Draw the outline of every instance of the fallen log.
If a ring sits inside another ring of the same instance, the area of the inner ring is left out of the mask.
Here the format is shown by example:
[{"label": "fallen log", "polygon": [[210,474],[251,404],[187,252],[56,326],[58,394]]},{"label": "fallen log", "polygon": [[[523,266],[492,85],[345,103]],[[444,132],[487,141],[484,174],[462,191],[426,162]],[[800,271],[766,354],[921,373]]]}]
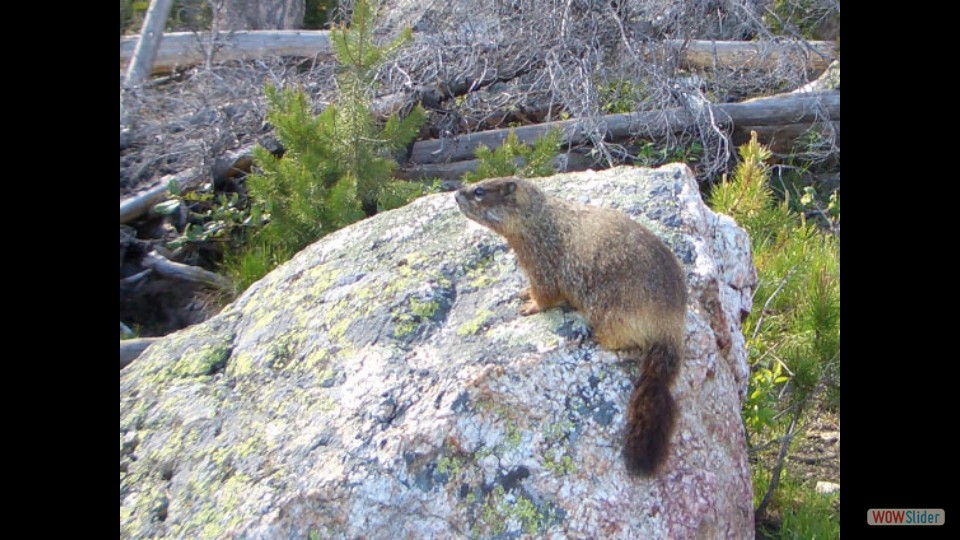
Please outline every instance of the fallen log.
[{"label": "fallen log", "polygon": [[[260,31],[237,31],[215,35],[211,33],[175,32],[164,34],[153,68],[153,74],[168,73],[176,69],[201,64],[206,61],[206,51],[216,46],[214,57],[216,61],[223,61],[258,58],[268,56],[295,56],[299,57],[332,56],[333,52],[327,31],[277,30],[264,30]],[[120,66],[123,70],[130,60],[139,35],[120,37]]]},{"label": "fallen log", "polygon": [[[466,172],[475,172],[480,163],[478,159],[447,163],[431,164],[412,164],[397,170],[393,176],[401,179],[415,181],[438,179],[445,182],[459,183]],[[597,166],[596,160],[576,151],[558,155],[557,172],[569,172],[582,171]]]},{"label": "fallen log", "polygon": [[772,70],[782,63],[797,65],[807,65],[809,70],[817,72],[824,70],[837,55],[837,44],[832,41],[784,42],[775,43],[760,41],[718,41],[698,40],[685,42],[678,40],[670,40],[665,43],[669,46],[684,47],[681,61],[685,67],[691,67],[708,69],[718,67]]},{"label": "fallen log", "polygon": [[[764,126],[784,124],[808,123],[818,120],[840,121],[840,92],[780,95],[741,103],[712,105],[710,109],[720,127],[739,126]],[[541,124],[467,134],[456,138],[422,141],[414,144],[410,161],[417,164],[448,163],[474,159],[476,150],[482,145],[492,148],[498,148],[513,130],[520,142],[530,144],[553,128],[561,130],[561,144],[584,144],[590,142],[586,133],[582,133],[578,118]],[[683,107],[668,110],[609,115],[600,118],[606,126],[604,140],[613,141],[640,135],[654,137],[681,132],[695,126],[696,118]]]},{"label": "fallen log", "polygon": [[[261,58],[267,56],[325,57],[333,54],[328,31],[286,30],[263,30],[259,31],[238,31],[216,35],[209,33],[178,32],[164,34],[153,68],[153,74],[169,73],[175,69],[205,63],[205,52],[216,46],[215,61]],[[772,68],[783,62],[804,64],[814,71],[823,70],[837,55],[837,47],[834,41],[782,42],[777,43],[765,42],[691,40],[692,41],[669,40],[651,44],[646,51],[652,55],[667,48],[681,49],[680,63],[685,67],[713,68],[718,67],[743,68]],[[133,54],[139,35],[120,37],[120,68],[125,69]]]},{"label": "fallen log", "polygon": [[[443,180],[459,180],[463,173],[476,169],[475,153],[481,144],[494,149],[500,146],[512,129],[520,141],[529,145],[552,128],[561,129],[562,143],[575,145],[589,143],[588,139],[578,128],[576,119],[513,128],[485,131],[464,135],[454,139],[435,139],[414,143],[408,166],[401,169],[395,176],[406,179],[439,178]],[[731,104],[718,104],[710,107],[720,126],[762,128],[766,126],[776,126],[804,124],[825,120],[840,121],[840,92],[786,94]],[[653,137],[680,132],[693,126],[696,119],[684,108],[676,108],[662,111],[609,115],[601,118],[608,128],[604,139],[610,141],[622,140],[638,134]],[[126,223],[145,213],[153,205],[165,199],[168,195],[167,186],[170,180],[175,180],[183,188],[200,182],[198,169],[189,169],[181,174],[164,177],[159,185],[120,203],[120,223]],[[230,154],[219,169],[249,172],[252,144]],[[577,161],[569,164],[566,171],[583,170],[592,165],[580,163],[586,159],[578,156]]]},{"label": "fallen log", "polygon": [[[758,141],[766,146],[776,155],[789,155],[795,151],[796,140],[809,132],[812,123],[799,123],[771,126],[738,126],[732,134],[731,141],[734,146],[738,146],[750,140],[750,131],[756,132],[758,136]],[[831,122],[833,131],[839,134],[840,128],[840,122]],[[839,145],[839,135],[836,143]]]},{"label": "fallen log", "polygon": [[[127,223],[145,214],[152,206],[169,198],[169,193],[167,187],[171,181],[175,181],[182,190],[188,188],[198,186],[203,180],[201,170],[197,168],[191,168],[181,173],[166,176],[160,179],[159,185],[121,201],[120,206],[120,224]],[[215,186],[220,187],[251,172],[252,164],[252,150],[258,143],[253,143],[216,158],[211,168],[211,178]],[[263,138],[259,144],[265,144],[267,149],[279,157],[284,151],[273,138]]]}]

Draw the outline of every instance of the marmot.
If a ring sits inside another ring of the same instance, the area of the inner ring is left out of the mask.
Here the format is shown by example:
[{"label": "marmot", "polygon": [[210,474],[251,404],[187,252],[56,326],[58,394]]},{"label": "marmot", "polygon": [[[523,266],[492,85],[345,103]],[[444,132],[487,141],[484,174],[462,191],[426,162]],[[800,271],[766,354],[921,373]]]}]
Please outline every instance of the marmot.
[{"label": "marmot", "polygon": [[525,301],[520,310],[521,315],[529,315],[566,303],[585,315],[599,344],[604,348],[623,351],[624,357],[638,361],[645,356],[645,363],[630,400],[623,452],[627,468],[632,474],[653,475],[666,460],[677,412],[669,387],[676,377],[683,356],[687,291],[684,270],[672,251],[648,229],[618,211],[570,203],[548,195],[532,182],[508,176],[461,187],[454,196],[465,216],[506,237],[531,285],[519,293]]}]

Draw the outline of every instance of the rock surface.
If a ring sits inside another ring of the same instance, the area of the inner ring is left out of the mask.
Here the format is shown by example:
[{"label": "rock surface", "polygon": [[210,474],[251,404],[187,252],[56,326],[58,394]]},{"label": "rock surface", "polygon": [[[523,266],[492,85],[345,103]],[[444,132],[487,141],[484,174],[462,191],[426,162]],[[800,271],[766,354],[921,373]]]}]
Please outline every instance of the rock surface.
[{"label": "rock surface", "polygon": [[379,538],[753,538],[752,485],[739,411],[749,376],[740,319],[751,307],[755,275],[746,234],[729,219],[705,208],[690,170],[681,164],[652,169],[630,168],[568,174],[538,180],[548,191],[578,202],[620,208],[664,238],[685,265],[690,290],[685,362],[673,391],[681,410],[671,454],[661,476],[648,480],[628,477],[619,452],[625,409],[638,368],[595,346],[579,314],[559,308],[521,319],[516,293],[526,282],[503,239],[459,214],[451,193],[433,195],[342,230],[315,243],[256,284],[213,319],[164,338],[120,374],[120,537]]}]

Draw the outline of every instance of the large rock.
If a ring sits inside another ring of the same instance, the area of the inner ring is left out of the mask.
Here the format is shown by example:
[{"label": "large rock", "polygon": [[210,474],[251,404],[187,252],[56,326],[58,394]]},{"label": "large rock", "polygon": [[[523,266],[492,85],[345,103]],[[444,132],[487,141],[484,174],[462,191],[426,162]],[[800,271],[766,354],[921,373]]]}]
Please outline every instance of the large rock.
[{"label": "large rock", "polygon": [[451,194],[437,194],[347,228],[318,241],[259,282],[215,318],[159,341],[120,375],[120,537],[385,538],[547,537],[552,538],[749,538],[753,536],[752,487],[739,411],[749,375],[739,321],[751,307],[755,276],[745,232],[703,206],[694,177],[683,164],[653,169],[628,168],[561,175],[539,181],[547,190],[574,201],[619,208],[653,229],[670,244],[686,267],[690,291],[685,361],[674,390],[681,412],[670,457],[661,476],[647,480],[627,476],[620,454],[624,412],[638,369],[595,345],[578,313],[557,309],[521,319],[516,294],[526,281],[502,238],[461,216]]}]

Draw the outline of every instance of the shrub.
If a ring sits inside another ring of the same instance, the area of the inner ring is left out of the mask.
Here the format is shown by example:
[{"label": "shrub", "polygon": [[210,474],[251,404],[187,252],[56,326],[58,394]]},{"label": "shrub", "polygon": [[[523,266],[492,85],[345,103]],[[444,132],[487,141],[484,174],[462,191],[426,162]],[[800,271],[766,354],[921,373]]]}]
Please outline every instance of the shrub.
[{"label": "shrub", "polygon": [[465,173],[463,179],[464,183],[473,183],[484,179],[508,176],[519,176],[527,178],[546,176],[554,174],[553,161],[559,149],[561,134],[559,130],[552,129],[535,141],[532,146],[520,142],[513,130],[509,132],[507,138],[501,146],[492,150],[483,145],[477,150],[476,155],[479,162],[476,171]]},{"label": "shrub", "polygon": [[373,12],[365,0],[355,3],[350,27],[341,26],[331,31],[331,41],[338,64],[336,99],[318,115],[313,114],[307,95],[300,89],[266,87],[269,106],[267,116],[285,150],[280,158],[261,147],[255,148],[254,157],[258,170],[247,179],[250,197],[268,222],[256,234],[245,253],[231,258],[234,278],[242,284],[256,279],[243,268],[265,273],[319,237],[380,211],[397,207],[424,193],[425,188],[420,185],[394,181],[391,175],[396,164],[392,155],[415,139],[426,116],[421,106],[416,106],[404,117],[394,114],[381,125],[370,111],[370,103],[377,71],[385,60],[412,37],[409,28],[385,47],[373,44]]},{"label": "shrub", "polygon": [[[755,295],[755,307],[742,328],[746,336],[751,370],[749,393],[743,409],[743,415],[752,454],[767,448],[780,448],[770,472],[754,471],[768,479],[765,495],[758,508],[758,514],[763,514],[772,499],[792,439],[801,429],[800,420],[821,388],[833,386],[839,393],[840,331],[840,285],[839,240],[836,235],[824,232],[804,218],[804,213],[791,210],[789,200],[777,201],[769,185],[769,170],[766,163],[771,153],[757,142],[756,133],[751,133],[751,140],[740,148],[741,163],[735,169],[733,179],[717,185],[710,196],[714,210],[732,215],[749,233],[759,280]],[[834,216],[839,223],[839,201],[837,197]]]}]

